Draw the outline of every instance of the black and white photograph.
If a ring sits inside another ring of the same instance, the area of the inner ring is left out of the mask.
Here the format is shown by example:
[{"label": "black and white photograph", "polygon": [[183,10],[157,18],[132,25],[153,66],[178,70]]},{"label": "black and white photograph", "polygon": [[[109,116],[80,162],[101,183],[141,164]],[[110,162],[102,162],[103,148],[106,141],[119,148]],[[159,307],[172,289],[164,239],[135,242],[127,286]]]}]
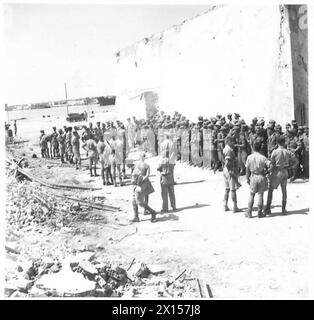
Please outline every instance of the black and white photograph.
[{"label": "black and white photograph", "polygon": [[[308,5],[270,2],[234,3],[196,2],[124,3],[104,2],[40,3],[4,1],[2,5],[4,89],[1,93],[5,137],[3,141],[4,167],[2,223],[4,235],[3,291],[0,295],[7,299],[67,299],[166,300],[204,299],[211,300],[302,300],[310,298],[310,273],[311,225],[309,214],[311,201],[309,147]],[[200,314],[199,305],[188,310],[191,316]],[[116,313],[124,313],[122,306]]]}]

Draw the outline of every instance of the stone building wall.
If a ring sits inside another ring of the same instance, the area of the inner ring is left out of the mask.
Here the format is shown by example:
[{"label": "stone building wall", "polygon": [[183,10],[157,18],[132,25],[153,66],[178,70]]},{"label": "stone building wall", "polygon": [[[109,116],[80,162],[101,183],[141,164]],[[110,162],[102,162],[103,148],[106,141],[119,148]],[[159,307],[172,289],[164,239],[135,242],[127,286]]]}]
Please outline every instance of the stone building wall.
[{"label": "stone building wall", "polygon": [[288,8],[284,6],[273,5],[255,6],[239,6],[227,5],[213,7],[207,12],[145,39],[119,52],[115,56],[117,109],[122,117],[137,114],[146,115],[145,99],[136,98],[147,92],[155,96],[159,109],[171,112],[176,110],[195,120],[200,115],[207,117],[219,113],[238,112],[248,121],[254,116],[264,116],[266,120],[271,118],[282,123],[294,119],[294,106],[290,32]]}]

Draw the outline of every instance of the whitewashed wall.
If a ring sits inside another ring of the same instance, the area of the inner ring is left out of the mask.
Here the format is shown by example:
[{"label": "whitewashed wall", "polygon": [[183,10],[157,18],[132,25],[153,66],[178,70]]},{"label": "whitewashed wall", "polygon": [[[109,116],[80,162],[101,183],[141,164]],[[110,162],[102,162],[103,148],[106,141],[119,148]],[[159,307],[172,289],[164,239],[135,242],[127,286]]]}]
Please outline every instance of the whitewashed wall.
[{"label": "whitewashed wall", "polygon": [[271,118],[282,123],[293,119],[293,97],[291,51],[287,10],[282,6],[282,13],[279,6],[227,6],[220,7],[163,32],[121,51],[119,58],[115,58],[116,78],[117,109],[122,117],[135,111],[136,114],[142,113],[143,104],[129,103],[131,97],[147,90],[159,92],[159,108],[168,112],[177,110],[194,120],[200,115],[208,117],[217,113],[238,112],[249,121],[254,116],[264,116],[266,120]]}]

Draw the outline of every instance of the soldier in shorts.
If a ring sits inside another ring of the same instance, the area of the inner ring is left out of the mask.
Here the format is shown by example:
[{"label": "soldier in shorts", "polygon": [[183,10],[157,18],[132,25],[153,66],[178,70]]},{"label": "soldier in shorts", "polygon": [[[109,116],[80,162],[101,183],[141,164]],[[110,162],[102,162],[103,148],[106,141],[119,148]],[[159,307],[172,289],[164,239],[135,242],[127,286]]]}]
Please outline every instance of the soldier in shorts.
[{"label": "soldier in shorts", "polygon": [[285,147],[286,138],[282,135],[277,140],[278,148],[273,151],[270,160],[270,166],[269,187],[266,207],[264,211],[264,215],[271,215],[271,206],[272,200],[273,190],[278,188],[279,184],[281,186],[282,194],[282,213],[286,213],[287,191],[288,170],[295,167],[298,163],[297,159],[292,152],[288,151]]},{"label": "soldier in shorts", "polygon": [[79,135],[77,131],[74,131],[73,134],[72,142],[73,150],[73,159],[77,170],[80,169],[81,169],[81,165],[80,148],[80,139]]},{"label": "soldier in shorts", "polygon": [[229,210],[228,205],[229,192],[231,191],[231,198],[233,202],[233,213],[242,211],[237,207],[237,199],[236,190],[242,185],[238,181],[238,171],[237,158],[236,154],[234,150],[233,141],[233,137],[227,136],[225,141],[226,145],[223,151],[225,161],[225,165],[223,169],[223,173],[225,182],[224,208],[225,212]]},{"label": "soldier in shorts", "polygon": [[93,170],[95,178],[97,176],[96,172],[96,168],[97,158],[98,157],[97,153],[97,149],[96,142],[91,138],[87,140],[82,146],[85,151],[87,151],[89,163],[90,176],[92,177],[93,175]]},{"label": "soldier in shorts", "polygon": [[256,141],[253,145],[253,153],[248,156],[246,163],[246,176],[247,182],[250,187],[250,194],[248,204],[248,209],[244,216],[251,218],[252,216],[252,210],[254,202],[254,198],[256,193],[258,194],[258,217],[261,218],[263,217],[263,197],[264,193],[267,189],[267,183],[266,172],[268,161],[266,157],[261,154],[261,146],[260,142]]}]

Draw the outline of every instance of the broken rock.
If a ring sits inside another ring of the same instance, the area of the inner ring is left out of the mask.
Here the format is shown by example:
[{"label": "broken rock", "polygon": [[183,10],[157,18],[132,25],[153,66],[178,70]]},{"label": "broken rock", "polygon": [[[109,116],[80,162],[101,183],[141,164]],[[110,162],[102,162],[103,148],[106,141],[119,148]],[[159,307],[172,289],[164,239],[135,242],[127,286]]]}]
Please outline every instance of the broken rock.
[{"label": "broken rock", "polygon": [[50,291],[55,294],[63,296],[80,296],[93,295],[96,287],[96,283],[92,281],[85,279],[83,275],[79,273],[72,271],[66,268],[57,273],[49,274],[42,276],[36,283],[36,287],[43,290]]}]

